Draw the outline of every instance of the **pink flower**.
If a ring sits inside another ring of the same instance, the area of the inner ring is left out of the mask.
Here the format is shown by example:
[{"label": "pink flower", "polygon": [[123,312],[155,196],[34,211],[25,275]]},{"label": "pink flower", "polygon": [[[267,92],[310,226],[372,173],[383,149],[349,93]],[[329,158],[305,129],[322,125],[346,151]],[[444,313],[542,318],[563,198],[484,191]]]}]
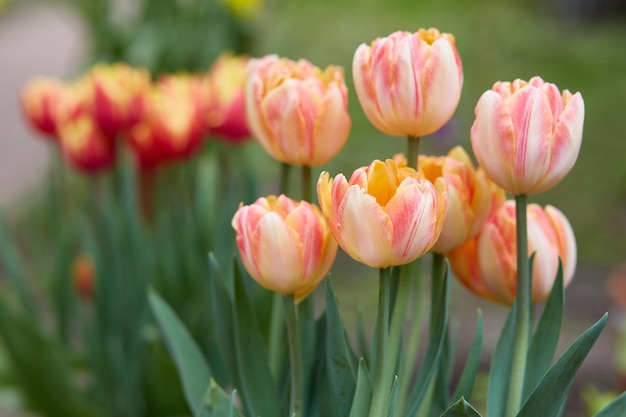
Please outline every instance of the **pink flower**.
[{"label": "pink flower", "polygon": [[548,190],[561,181],[574,165],[581,145],[584,114],[584,103],[580,93],[572,94],[567,90],[560,92],[555,84],[544,82],[540,77],[534,77],[528,82],[518,79],[511,83],[499,82],[481,96],[475,109],[476,118],[471,130],[471,139],[473,150],[479,163],[495,183],[513,195],[535,194]]},{"label": "pink flower", "polygon": [[445,181],[439,177],[434,184],[424,179],[413,169],[401,166],[392,160],[383,161],[375,160],[367,167],[357,169],[352,175],[349,181],[341,173],[332,180],[327,172],[323,172],[318,180],[317,191],[322,210],[328,221],[333,234],[344,251],[354,259],[369,266],[379,268],[409,263],[425,254],[435,243],[439,237],[444,222],[448,198]]},{"label": "pink flower", "polygon": [[387,37],[374,40],[370,47],[362,43],[356,50],[353,62],[353,75],[356,91],[361,105],[370,122],[378,129],[384,133],[395,136],[408,136],[419,137],[436,132],[451,118],[459,102],[463,80],[463,75],[461,61],[455,45],[455,38],[449,34],[442,34],[436,29],[420,29],[417,33],[395,32]]},{"label": "pink flower", "polygon": [[323,71],[304,59],[296,62],[271,55],[251,62],[245,97],[246,111],[250,131],[268,153],[277,160],[288,164],[306,166],[319,166],[325,164],[338,154],[347,140],[351,125],[351,120],[347,110],[348,100],[343,71],[339,66],[329,66]]},{"label": "pink flower", "polygon": [[232,225],[236,232],[236,240],[244,267],[252,277],[264,288],[286,295],[293,294],[296,301],[303,299],[316,288],[319,283],[328,273],[336,256],[337,245],[320,210],[314,205],[304,201],[298,203],[287,197],[282,195],[260,198],[254,203],[248,206],[241,205],[232,220]]},{"label": "pink flower", "polygon": [[[514,302],[517,288],[517,271],[515,205],[514,201],[507,201],[488,219],[476,238],[447,254],[453,272],[464,285],[480,296],[500,303],[510,305]],[[560,257],[563,265],[564,286],[568,285],[572,278],[575,270],[577,254],[575,238],[570,224],[562,212],[549,205],[544,209],[535,204],[530,204],[527,209],[528,233],[528,254],[534,254],[532,274],[532,298],[534,302],[544,301],[551,291],[557,272]]]}]

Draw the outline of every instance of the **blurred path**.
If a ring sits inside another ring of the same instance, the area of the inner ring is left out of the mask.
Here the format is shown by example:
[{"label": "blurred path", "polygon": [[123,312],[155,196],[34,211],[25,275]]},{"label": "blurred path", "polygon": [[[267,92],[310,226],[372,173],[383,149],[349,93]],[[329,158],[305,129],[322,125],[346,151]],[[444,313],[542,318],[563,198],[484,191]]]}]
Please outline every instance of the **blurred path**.
[{"label": "blurred path", "polygon": [[28,3],[14,6],[0,17],[0,208],[5,208],[38,183],[45,170],[49,152],[47,144],[34,134],[24,122],[19,105],[19,93],[22,85],[32,77],[38,75],[47,75],[68,78],[79,63],[85,49],[81,37],[81,28],[77,19],[66,10],[46,8]]}]

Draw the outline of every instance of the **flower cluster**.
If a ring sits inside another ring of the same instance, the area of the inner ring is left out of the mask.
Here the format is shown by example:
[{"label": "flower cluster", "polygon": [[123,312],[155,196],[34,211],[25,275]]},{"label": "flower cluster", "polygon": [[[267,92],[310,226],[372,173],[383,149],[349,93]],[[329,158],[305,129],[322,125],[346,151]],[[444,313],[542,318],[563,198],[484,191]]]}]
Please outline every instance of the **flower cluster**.
[{"label": "flower cluster", "polygon": [[248,58],[225,53],[218,60],[206,74],[179,74],[165,75],[154,81],[146,70],[131,67],[124,64],[96,65],[76,81],[68,82],[44,77],[34,79],[25,86],[21,95],[23,109],[27,119],[36,130],[58,144],[66,160],[80,171],[91,173],[106,170],[115,162],[117,149],[121,142],[130,148],[142,169],[152,169],[163,164],[188,158],[200,148],[203,139],[209,135],[215,135],[233,143],[245,140],[249,135],[244,113],[243,88]]}]

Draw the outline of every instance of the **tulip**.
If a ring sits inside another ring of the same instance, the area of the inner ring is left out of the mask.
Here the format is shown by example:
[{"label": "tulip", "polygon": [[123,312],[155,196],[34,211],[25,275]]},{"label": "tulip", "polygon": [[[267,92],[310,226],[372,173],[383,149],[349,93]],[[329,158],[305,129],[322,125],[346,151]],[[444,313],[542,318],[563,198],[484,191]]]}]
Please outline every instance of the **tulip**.
[{"label": "tulip", "polygon": [[95,120],[89,116],[81,116],[59,126],[59,139],[64,157],[71,165],[80,170],[87,173],[95,173],[109,168],[115,161],[116,154],[114,139],[103,132]]},{"label": "tulip", "polygon": [[139,122],[132,127],[129,133],[129,140],[142,169],[150,169],[164,163],[187,158],[199,149],[205,131],[202,119],[199,95],[199,79],[189,75],[177,75],[164,78],[146,95],[144,111]]},{"label": "tulip", "polygon": [[360,104],[370,122],[383,133],[394,136],[406,136],[419,137],[436,132],[451,118],[459,102],[463,80],[462,66],[453,35],[441,33],[435,29],[420,29],[417,33],[395,32],[387,37],[374,40],[371,45],[361,44],[356,50],[353,61],[353,75],[355,87]]},{"label": "tulip", "polygon": [[322,210],[328,221],[333,234],[344,251],[354,259],[371,267],[380,268],[409,263],[425,254],[436,243],[443,227],[448,198],[446,183],[442,178],[438,178],[434,183],[422,178],[414,169],[399,165],[393,160],[383,161],[375,160],[367,167],[356,169],[348,182],[342,173],[331,179],[327,171],[322,173],[317,184],[317,192]]},{"label": "tulip", "polygon": [[21,101],[23,110],[26,117],[31,126],[40,133],[53,139],[56,138],[57,133],[56,124],[54,116],[55,110],[65,90],[65,84],[61,81],[54,78],[44,77],[39,77],[32,80],[22,89],[21,96]]},{"label": "tulip", "polygon": [[418,164],[419,170],[427,179],[433,182],[439,177],[445,179],[448,189],[448,208],[441,234],[437,242],[432,249],[436,253],[444,254],[454,248],[459,246],[476,235],[486,220],[491,208],[491,195],[490,182],[483,170],[474,168],[469,156],[462,147],[458,146],[450,151],[447,156],[439,157],[426,156],[420,155]]},{"label": "tulip", "polygon": [[335,66],[329,66],[323,71],[304,59],[297,62],[271,55],[251,62],[245,94],[246,115],[251,133],[271,156],[284,163],[309,167],[323,165],[337,155],[347,140],[351,124],[347,107],[348,103],[347,92],[342,68]]},{"label": "tulip", "polygon": [[[476,238],[447,254],[453,272],[464,285],[481,297],[504,304],[511,305],[515,299],[517,288],[517,267],[515,213],[515,202],[507,201],[488,219]],[[576,263],[576,244],[574,234],[570,224],[562,212],[550,205],[544,209],[534,203],[527,206],[528,230],[528,252],[534,253],[532,273],[532,302],[539,302],[547,299],[554,283],[560,259],[563,267],[564,286],[568,285],[573,276]]]},{"label": "tulip", "polygon": [[249,58],[245,56],[236,56],[231,53],[224,53],[217,60],[211,68],[207,77],[211,92],[216,100],[214,112],[205,112],[210,116],[207,121],[210,131],[232,143],[238,143],[248,138],[250,134],[247,123],[244,102],[244,88],[247,75],[246,69]]},{"label": "tulip", "polygon": [[480,98],[475,109],[476,118],[471,130],[471,141],[474,152],[479,163],[494,182],[513,195],[528,195],[540,193],[553,187],[562,180],[574,165],[581,145],[584,114],[584,103],[580,93],[571,94],[567,89],[561,93],[556,85],[545,82],[540,77],[534,77],[528,82],[517,80],[513,82],[497,82],[492,89],[484,93]]},{"label": "tulip", "polygon": [[92,68],[88,75],[89,82],[92,84],[93,94],[91,103],[93,115],[104,132],[113,136],[125,131],[138,121],[142,111],[144,94],[151,88],[151,80],[149,72],[145,70],[132,68],[124,64],[114,64],[112,65],[98,65]]},{"label": "tulip", "polygon": [[96,280],[96,275],[94,263],[91,257],[85,254],[80,254],[74,261],[72,268],[72,277],[75,290],[82,301],[92,301],[95,292]]},{"label": "tulip", "polygon": [[241,205],[232,220],[232,225],[236,232],[236,242],[245,268],[253,278],[264,288],[286,295],[294,294],[295,301],[303,299],[315,289],[319,283],[328,273],[336,256],[337,245],[320,210],[315,206],[305,201],[299,203],[285,196],[260,198],[254,203],[248,206]]}]

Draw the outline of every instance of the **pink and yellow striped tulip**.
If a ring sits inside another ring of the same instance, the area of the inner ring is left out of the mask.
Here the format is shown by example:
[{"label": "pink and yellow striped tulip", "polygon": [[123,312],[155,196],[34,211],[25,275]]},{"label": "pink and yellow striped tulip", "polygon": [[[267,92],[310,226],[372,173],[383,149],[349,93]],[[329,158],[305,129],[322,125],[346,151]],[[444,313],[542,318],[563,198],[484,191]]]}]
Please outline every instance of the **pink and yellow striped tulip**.
[{"label": "pink and yellow striped tulip", "polygon": [[[447,254],[453,272],[464,285],[481,297],[507,305],[513,304],[517,289],[517,279],[515,202],[510,200],[502,205],[487,221],[476,238]],[[574,234],[570,224],[562,212],[552,206],[541,207],[535,204],[530,204],[527,209],[528,233],[528,253],[534,253],[532,273],[532,302],[539,302],[548,298],[557,273],[560,257],[563,267],[564,286],[568,285],[573,277],[576,264],[577,251]]]},{"label": "pink and yellow striped tulip", "polygon": [[21,100],[22,108],[27,120],[32,127],[40,133],[56,141],[57,131],[55,116],[56,108],[61,100],[66,88],[63,82],[54,78],[46,77],[37,77],[26,84],[21,92]]},{"label": "pink and yellow striped tulip", "polygon": [[243,264],[248,273],[264,288],[286,295],[294,294],[295,301],[301,300],[313,291],[330,270],[337,252],[337,244],[331,234],[324,216],[316,206],[305,201],[297,202],[283,195],[260,198],[253,204],[246,206],[241,205],[232,220],[232,225],[236,232],[236,241]]},{"label": "pink and yellow striped tulip", "polygon": [[467,241],[476,235],[486,220],[490,211],[491,203],[491,195],[490,182],[482,169],[475,169],[469,156],[462,147],[458,146],[449,151],[447,156],[439,157],[420,155],[418,164],[419,170],[427,179],[433,182],[440,177],[444,178],[448,186],[448,208],[443,228],[440,236],[432,250],[438,253],[444,254]]},{"label": "pink and yellow striped tulip", "polygon": [[329,66],[323,71],[306,60],[293,61],[271,55],[250,62],[245,99],[246,111],[249,127],[252,134],[272,157],[284,163],[302,166],[320,166],[325,164],[338,154],[347,140],[352,122],[347,110],[348,98],[342,67]]},{"label": "pink and yellow striped tulip", "polygon": [[459,103],[463,80],[462,66],[453,35],[440,32],[436,29],[420,29],[417,33],[395,32],[387,37],[375,39],[371,45],[361,44],[356,50],[353,61],[353,75],[355,87],[361,106],[369,120],[377,129],[388,135],[421,137],[435,132],[450,120]]},{"label": "pink and yellow striped tulip", "polygon": [[474,153],[479,163],[494,182],[513,195],[535,194],[548,190],[561,181],[574,165],[581,145],[584,115],[584,103],[580,93],[571,94],[567,89],[561,93],[556,85],[545,82],[538,76],[527,82],[519,79],[512,82],[497,82],[492,89],[484,93],[480,98],[475,109],[475,121],[471,130],[471,141]]},{"label": "pink and yellow striped tulip", "polygon": [[383,162],[375,159],[368,167],[356,169],[348,181],[342,173],[332,179],[327,172],[323,172],[318,180],[317,191],[322,210],[327,219],[333,234],[344,251],[354,259],[371,267],[380,268],[409,263],[425,254],[435,244],[441,232],[448,203],[448,195],[445,181],[440,177],[433,183],[425,179],[413,169],[400,165],[390,159]]}]

